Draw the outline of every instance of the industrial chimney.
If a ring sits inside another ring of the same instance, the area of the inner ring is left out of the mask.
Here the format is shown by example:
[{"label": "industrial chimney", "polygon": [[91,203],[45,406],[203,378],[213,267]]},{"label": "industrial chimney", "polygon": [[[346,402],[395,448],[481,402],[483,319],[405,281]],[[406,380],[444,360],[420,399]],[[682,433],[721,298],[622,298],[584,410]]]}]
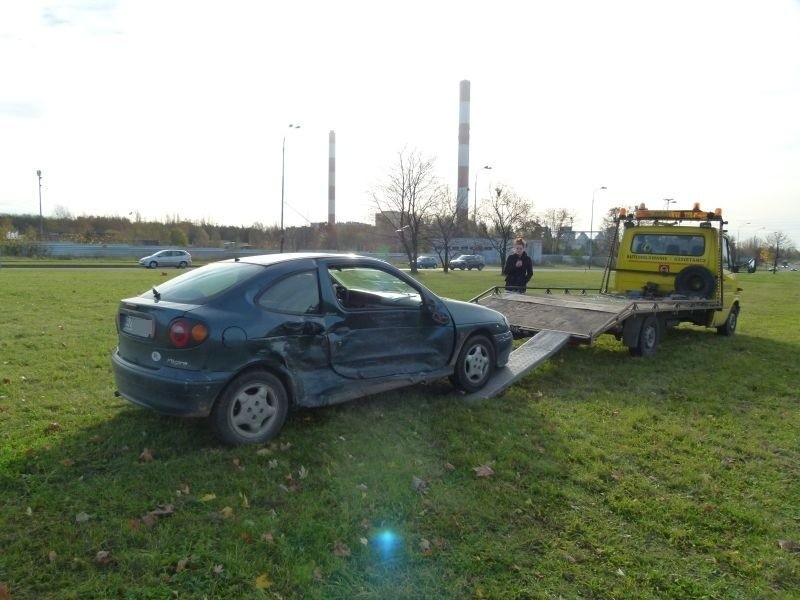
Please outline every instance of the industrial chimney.
[{"label": "industrial chimney", "polygon": [[463,79],[460,83],[459,114],[458,155],[457,203],[457,220],[460,226],[465,226],[468,220],[469,197],[468,199],[469,165],[470,91],[470,82]]},{"label": "industrial chimney", "polygon": [[331,226],[335,225],[335,133],[332,129],[329,133],[329,165],[328,188],[328,224]]}]

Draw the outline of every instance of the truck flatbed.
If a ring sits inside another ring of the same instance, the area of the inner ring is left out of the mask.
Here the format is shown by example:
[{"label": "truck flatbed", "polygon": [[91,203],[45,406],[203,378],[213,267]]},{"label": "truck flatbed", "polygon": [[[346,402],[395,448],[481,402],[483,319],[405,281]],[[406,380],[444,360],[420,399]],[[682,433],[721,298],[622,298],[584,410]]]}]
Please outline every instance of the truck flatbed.
[{"label": "truck flatbed", "polygon": [[563,332],[569,335],[572,342],[592,344],[597,337],[620,325],[629,317],[636,314],[653,314],[658,313],[675,314],[686,311],[714,309],[718,304],[712,300],[671,297],[654,299],[614,296],[606,294],[584,295],[521,294],[501,292],[499,288],[494,288],[477,297],[474,301],[504,314],[513,328],[528,334],[546,330]]}]

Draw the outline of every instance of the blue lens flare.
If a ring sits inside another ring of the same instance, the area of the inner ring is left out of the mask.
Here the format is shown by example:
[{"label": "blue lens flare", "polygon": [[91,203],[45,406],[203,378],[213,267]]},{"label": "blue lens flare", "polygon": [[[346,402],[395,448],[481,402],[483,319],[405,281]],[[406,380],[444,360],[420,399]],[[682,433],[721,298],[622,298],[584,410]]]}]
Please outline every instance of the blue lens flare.
[{"label": "blue lens flare", "polygon": [[396,553],[400,540],[399,536],[389,530],[384,530],[374,536],[371,541],[384,559],[391,558]]}]

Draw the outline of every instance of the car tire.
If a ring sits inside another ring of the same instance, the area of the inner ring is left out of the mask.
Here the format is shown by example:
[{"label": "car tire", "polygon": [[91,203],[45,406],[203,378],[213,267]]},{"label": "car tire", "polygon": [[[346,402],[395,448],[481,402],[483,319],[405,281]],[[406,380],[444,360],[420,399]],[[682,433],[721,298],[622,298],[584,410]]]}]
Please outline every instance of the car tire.
[{"label": "car tire", "polygon": [[639,357],[651,356],[655,354],[662,335],[662,328],[659,319],[654,315],[649,315],[644,318],[637,340],[636,345],[629,348],[630,352],[633,356],[641,356]]},{"label": "car tire", "polygon": [[178,266],[179,269],[185,269],[187,266],[187,262],[185,261],[181,261]]},{"label": "car tire", "polygon": [[155,261],[150,261],[148,265],[148,268],[154,269],[158,267],[158,263]]},{"label": "car tire", "polygon": [[725,336],[731,336],[735,333],[738,321],[738,314],[739,310],[738,306],[733,306],[730,311],[724,324],[716,328],[718,334]]},{"label": "car tire", "polygon": [[263,370],[252,370],[237,376],[225,389],[216,401],[209,417],[212,430],[221,441],[229,445],[236,446],[246,444],[261,444],[275,437],[281,429],[285,421],[289,404],[287,392],[281,381],[271,373]]},{"label": "car tire", "polygon": [[485,335],[474,335],[467,340],[462,347],[457,359],[455,370],[452,380],[455,385],[466,392],[470,393],[481,389],[491,377],[495,368],[495,350],[493,344]]},{"label": "car tire", "polygon": [[483,267],[484,269],[483,265],[480,265],[477,267],[479,271],[482,271]]}]

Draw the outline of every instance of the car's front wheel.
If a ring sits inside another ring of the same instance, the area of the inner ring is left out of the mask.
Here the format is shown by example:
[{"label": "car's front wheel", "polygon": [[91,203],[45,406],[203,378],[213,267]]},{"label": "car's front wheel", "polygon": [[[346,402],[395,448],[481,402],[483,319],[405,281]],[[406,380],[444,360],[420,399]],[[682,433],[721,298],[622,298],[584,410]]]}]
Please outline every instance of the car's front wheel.
[{"label": "car's front wheel", "polygon": [[150,261],[148,265],[148,268],[154,269],[158,267],[158,263],[157,262],[153,260],[154,261]]},{"label": "car's front wheel", "polygon": [[267,371],[257,370],[244,373],[233,380],[222,393],[213,407],[210,417],[211,428],[219,439],[228,445],[258,444],[266,442],[276,436],[284,424],[288,410],[288,396],[285,388],[279,379]]},{"label": "car's front wheel", "polygon": [[181,261],[178,266],[179,269],[185,269],[187,266],[187,262],[185,261]]},{"label": "car's front wheel", "polygon": [[495,366],[495,352],[494,347],[489,339],[482,335],[474,335],[465,342],[459,354],[452,380],[458,387],[467,392],[473,392],[482,388],[493,374]]}]

